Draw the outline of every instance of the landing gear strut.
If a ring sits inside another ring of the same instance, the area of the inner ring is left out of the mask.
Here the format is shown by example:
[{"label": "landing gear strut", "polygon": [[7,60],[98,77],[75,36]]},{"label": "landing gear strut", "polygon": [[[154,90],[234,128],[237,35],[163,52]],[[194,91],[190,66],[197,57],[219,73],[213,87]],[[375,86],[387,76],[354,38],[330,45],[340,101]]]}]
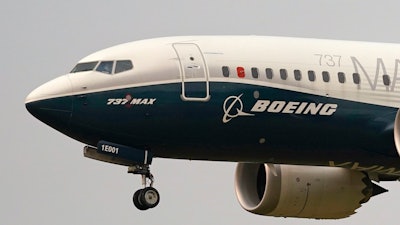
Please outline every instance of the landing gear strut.
[{"label": "landing gear strut", "polygon": [[154,182],[154,178],[150,171],[149,165],[137,165],[133,166],[128,167],[128,173],[136,174],[140,174],[142,179],[142,185],[145,187],[136,191],[133,196],[133,202],[136,207],[140,210],[145,210],[156,207],[158,204],[160,200],[160,196],[158,192],[155,188],[152,187]]}]

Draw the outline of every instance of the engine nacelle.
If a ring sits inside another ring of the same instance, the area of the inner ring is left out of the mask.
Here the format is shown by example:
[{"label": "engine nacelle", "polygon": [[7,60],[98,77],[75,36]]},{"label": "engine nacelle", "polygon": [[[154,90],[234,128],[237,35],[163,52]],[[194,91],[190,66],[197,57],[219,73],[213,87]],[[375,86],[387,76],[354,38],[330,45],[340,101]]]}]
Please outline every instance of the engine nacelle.
[{"label": "engine nacelle", "polygon": [[235,185],[237,198],[243,208],[248,211],[256,214],[280,217],[294,217],[324,219],[337,219],[347,217],[355,213],[356,209],[369,200],[373,193],[374,186],[369,178],[364,173],[343,168],[287,165],[264,164],[238,163],[235,176]]}]

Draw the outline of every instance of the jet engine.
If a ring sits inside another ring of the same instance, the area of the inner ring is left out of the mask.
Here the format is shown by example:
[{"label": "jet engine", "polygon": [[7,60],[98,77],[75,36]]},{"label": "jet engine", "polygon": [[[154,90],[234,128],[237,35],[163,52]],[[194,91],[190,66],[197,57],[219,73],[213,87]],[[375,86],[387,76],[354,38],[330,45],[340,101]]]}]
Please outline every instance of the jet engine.
[{"label": "jet engine", "polygon": [[252,213],[263,215],[281,217],[292,217],[326,219],[335,219],[344,218],[354,214],[356,209],[369,200],[371,196],[384,192],[386,190],[371,182],[367,175],[361,172],[343,168],[289,165],[238,163],[235,176],[235,185],[237,198],[241,206],[246,210]]}]

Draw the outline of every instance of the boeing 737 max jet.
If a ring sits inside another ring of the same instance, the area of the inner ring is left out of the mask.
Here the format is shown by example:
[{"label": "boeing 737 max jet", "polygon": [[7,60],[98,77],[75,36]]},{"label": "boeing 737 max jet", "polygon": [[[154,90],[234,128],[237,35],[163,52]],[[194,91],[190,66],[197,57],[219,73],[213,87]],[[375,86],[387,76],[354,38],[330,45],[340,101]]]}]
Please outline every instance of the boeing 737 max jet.
[{"label": "boeing 737 max jet", "polygon": [[348,217],[373,196],[387,191],[376,182],[398,180],[400,176],[400,73],[400,45],[345,41],[255,36],[185,36],[151,39],[123,44],[99,51],[84,58],[68,73],[44,84],[33,91],[26,98],[26,107],[33,116],[62,133],[85,144],[84,156],[105,162],[128,166],[128,172],[142,176],[143,188],[134,193],[133,202],[138,209],[143,210],[155,207],[161,198],[153,185],[153,178],[149,166],[155,157],[167,158],[237,162],[235,185],[238,201],[245,210],[256,214],[283,217],[323,218],[328,219]]}]

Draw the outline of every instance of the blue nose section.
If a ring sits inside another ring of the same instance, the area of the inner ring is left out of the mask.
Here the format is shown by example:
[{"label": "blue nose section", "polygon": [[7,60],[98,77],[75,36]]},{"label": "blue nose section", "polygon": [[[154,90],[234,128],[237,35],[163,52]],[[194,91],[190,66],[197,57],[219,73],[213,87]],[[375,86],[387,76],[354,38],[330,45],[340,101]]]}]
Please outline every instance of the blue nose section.
[{"label": "blue nose section", "polygon": [[63,133],[68,133],[70,126],[70,122],[72,114],[72,97],[68,96],[66,97],[62,97],[40,100],[26,103],[25,105],[30,114],[31,114],[38,119],[44,123]]},{"label": "blue nose section", "polygon": [[68,133],[69,127],[70,122],[72,114],[72,97],[70,96],[72,91],[72,86],[68,75],[64,75],[50,81],[42,85],[31,92],[27,97],[25,101],[25,105],[28,111],[35,117],[46,124],[66,134]]}]

